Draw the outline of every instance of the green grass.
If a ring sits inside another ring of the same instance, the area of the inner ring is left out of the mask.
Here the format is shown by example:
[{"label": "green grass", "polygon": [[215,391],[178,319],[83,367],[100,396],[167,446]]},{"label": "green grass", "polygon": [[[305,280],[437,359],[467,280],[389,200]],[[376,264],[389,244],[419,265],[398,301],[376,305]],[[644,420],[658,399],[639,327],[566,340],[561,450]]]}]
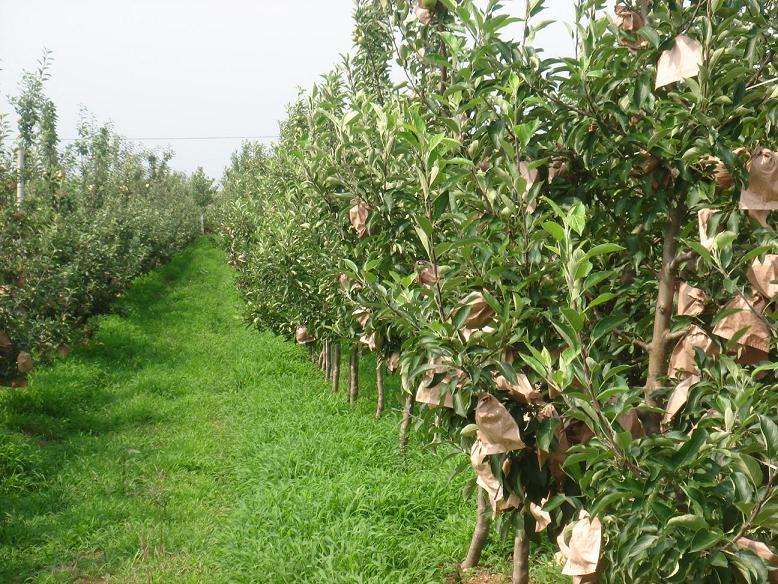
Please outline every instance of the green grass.
[{"label": "green grass", "polygon": [[[463,554],[469,539],[474,508],[460,495],[467,476],[447,479],[456,462],[415,444],[404,459],[397,453],[398,395],[396,380],[389,378],[390,410],[380,422],[373,419],[372,378],[366,365],[360,404],[354,410],[344,403],[343,395],[332,395],[305,350],[272,335],[249,330],[239,321],[240,306],[222,254],[204,241],[174,259],[169,266],[140,278],[111,315],[98,318],[98,332],[89,346],[33,376],[28,389],[0,391],[0,582],[440,582]],[[492,544],[487,561],[499,565],[509,553],[508,543]],[[538,562],[538,575],[548,569],[547,562]]]}]

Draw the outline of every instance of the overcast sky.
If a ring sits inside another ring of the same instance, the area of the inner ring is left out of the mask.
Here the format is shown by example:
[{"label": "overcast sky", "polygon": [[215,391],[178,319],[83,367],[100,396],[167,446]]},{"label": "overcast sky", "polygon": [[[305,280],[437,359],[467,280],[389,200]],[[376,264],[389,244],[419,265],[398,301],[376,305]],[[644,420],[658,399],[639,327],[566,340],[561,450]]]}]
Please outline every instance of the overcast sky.
[{"label": "overcast sky", "polygon": [[[307,88],[339,61],[339,55],[351,49],[351,0],[0,0],[0,111],[11,112],[6,96],[15,94],[22,70],[35,68],[44,48],[52,50],[53,62],[47,93],[56,103],[60,118],[60,135],[64,138],[74,137],[81,106],[85,106],[100,122],[111,121],[118,133],[153,147],[171,147],[175,152],[174,167],[189,172],[202,165],[211,176],[220,177],[231,153],[239,147],[241,139],[176,140],[172,138],[275,136],[286,104],[295,98],[298,88]],[[552,54],[569,52],[571,43],[566,29],[560,24],[545,29],[537,44]],[[548,0],[550,18],[571,20],[570,0]],[[518,16],[524,0],[505,0],[505,5]]]}]

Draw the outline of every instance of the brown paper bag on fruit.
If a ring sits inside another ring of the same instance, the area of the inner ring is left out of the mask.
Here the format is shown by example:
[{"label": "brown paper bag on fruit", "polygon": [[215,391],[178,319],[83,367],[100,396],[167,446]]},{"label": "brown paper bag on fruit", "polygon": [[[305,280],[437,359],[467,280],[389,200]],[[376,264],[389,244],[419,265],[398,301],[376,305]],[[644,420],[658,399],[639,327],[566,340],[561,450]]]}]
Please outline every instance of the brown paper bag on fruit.
[{"label": "brown paper bag on fruit", "polygon": [[306,326],[298,326],[296,330],[296,335],[295,333],[296,340],[298,344],[306,344],[314,341],[315,339],[310,335]]},{"label": "brown paper bag on fruit", "polygon": [[387,360],[387,367],[388,371],[393,373],[399,368],[401,355],[397,352],[393,352]]},{"label": "brown paper bag on fruit", "polygon": [[470,311],[467,318],[464,323],[466,328],[471,329],[479,329],[491,321],[495,313],[484,297],[481,292],[473,292],[466,297],[463,302],[465,306],[469,307]]},{"label": "brown paper bag on fruit", "polygon": [[731,339],[743,329],[747,330],[738,338],[737,343],[756,349],[765,353],[769,353],[770,345],[770,330],[759,315],[755,314],[754,309],[761,314],[765,305],[764,301],[758,296],[754,296],[751,300],[753,311],[743,297],[737,296],[725,306],[725,310],[737,310],[737,312],[726,316],[719,321],[713,329],[713,333],[725,339]]},{"label": "brown paper bag on fruit", "polygon": [[596,574],[599,561],[602,533],[601,521],[597,518],[591,519],[588,513],[582,510],[577,521],[573,524],[571,529],[566,528],[558,537],[557,542],[566,561],[561,574],[573,576],[585,576]]},{"label": "brown paper bag on fruit", "polygon": [[765,544],[764,543],[755,541],[744,537],[739,537],[734,543],[739,547],[743,549],[747,549],[751,551],[771,565],[778,566],[778,555]]},{"label": "brown paper bag on fruit", "polygon": [[762,227],[766,229],[771,231],[773,230],[768,221],[768,219],[770,214],[770,210],[748,210],[747,213],[749,217],[755,221]]},{"label": "brown paper bag on fruit", "polygon": [[[443,406],[452,410],[454,406],[452,393],[447,389],[452,379],[449,367],[443,364],[443,357],[435,357],[428,362],[435,367],[427,370],[424,377],[419,386],[416,393],[416,402],[425,403],[433,407]],[[446,374],[436,385],[431,385],[436,375]]]},{"label": "brown paper bag on fruit", "polygon": [[526,375],[522,373],[516,373],[517,380],[515,384],[510,383],[505,376],[499,375],[495,377],[495,383],[498,388],[508,393],[510,397],[521,403],[527,404],[541,401],[542,397],[541,393],[532,385]]},{"label": "brown paper bag on fruit", "polygon": [[417,282],[422,285],[429,286],[436,284],[439,280],[439,272],[437,267],[430,262],[420,261],[416,263],[417,278]]},{"label": "brown paper bag on fruit", "polygon": [[415,13],[417,18],[421,24],[425,25],[429,25],[432,19],[432,14],[430,10],[426,9],[421,6],[417,6],[415,9]]},{"label": "brown paper bag on fruit", "polygon": [[34,364],[32,358],[30,354],[26,352],[20,352],[17,357],[17,369],[19,373],[24,374],[28,373],[33,370]]},{"label": "brown paper bag on fruit", "polygon": [[[621,5],[615,7],[616,23],[620,30],[632,33],[636,32],[641,28],[645,26],[645,19],[641,13],[633,10],[626,6]],[[639,37],[634,40],[622,36],[619,39],[619,44],[626,46],[634,51],[644,48],[648,46],[648,41],[644,38]]]},{"label": "brown paper bag on fruit", "polygon": [[677,314],[681,316],[699,316],[704,310],[705,304],[707,301],[707,296],[704,291],[698,288],[691,286],[683,281],[679,286],[678,293]]},{"label": "brown paper bag on fruit", "polygon": [[495,515],[509,509],[518,507],[521,503],[520,499],[513,493],[507,494],[501,482],[494,474],[491,468],[488,458],[487,448],[480,440],[476,440],[471,449],[471,463],[477,475],[477,484],[485,490],[489,496],[489,501]]},{"label": "brown paper bag on fruit", "polygon": [[691,387],[700,381],[700,377],[696,375],[691,375],[676,385],[668,400],[662,422],[663,426],[669,424],[675,416],[683,407],[686,404]]},{"label": "brown paper bag on fruit", "polygon": [[698,75],[702,61],[702,47],[699,42],[685,35],[679,35],[675,38],[674,45],[671,49],[663,51],[658,62],[655,88],[659,88],[684,79]]},{"label": "brown paper bag on fruit", "polygon": [[363,333],[360,337],[360,342],[368,347],[369,350],[374,351],[377,349],[376,334],[377,333],[374,332],[370,333]]},{"label": "brown paper bag on fruit", "polygon": [[364,328],[367,324],[369,320],[371,314],[369,310],[362,307],[357,307],[352,313],[352,315],[360,326],[360,327]]},{"label": "brown paper bag on fruit", "polygon": [[645,430],[638,414],[637,408],[632,408],[617,418],[619,425],[626,431],[630,432],[633,439],[641,438],[645,436]]},{"label": "brown paper bag on fruit", "polygon": [[715,233],[712,237],[708,234],[710,218],[717,212],[712,209],[702,209],[698,211],[698,224],[700,244],[706,249],[710,251],[713,248],[715,239]]},{"label": "brown paper bag on fruit", "polygon": [[635,32],[645,26],[645,20],[641,13],[631,9],[628,7],[623,5],[615,6],[616,22],[618,27],[622,30],[630,32]]},{"label": "brown paper bag on fruit", "polygon": [[367,222],[369,214],[369,208],[364,202],[359,201],[349,210],[349,219],[359,238],[362,238],[367,232]]},{"label": "brown paper bag on fruit", "polygon": [[778,210],[778,153],[763,147],[753,155],[750,162],[749,183],[748,188],[741,191],[740,208],[748,210],[765,211]]},{"label": "brown paper bag on fruit", "polygon": [[763,260],[755,257],[747,273],[747,278],[757,292],[767,299],[772,300],[778,293],[778,254],[766,254]]},{"label": "brown paper bag on fruit", "polygon": [[537,533],[543,531],[551,522],[551,517],[549,513],[543,510],[543,506],[548,502],[548,498],[542,498],[540,506],[531,501],[529,508],[530,512],[535,520],[535,532]]},{"label": "brown paper bag on fruit", "polygon": [[493,395],[487,394],[480,398],[475,410],[475,420],[478,427],[478,439],[483,442],[486,453],[490,454],[503,453],[526,448],[520,436],[518,425],[507,409]]},{"label": "brown paper bag on fruit", "polygon": [[[529,162],[519,162],[519,168],[520,176],[526,181],[525,200],[528,198],[529,192],[532,188],[537,180],[538,176],[538,170],[534,168],[530,169]],[[527,207],[527,211],[530,215],[537,209],[537,200],[532,200]]]},{"label": "brown paper bag on fruit", "polygon": [[689,330],[685,336],[677,343],[671,355],[669,365],[668,376],[672,378],[677,378],[681,377],[683,373],[690,374],[699,374],[695,359],[695,348],[701,348],[706,355],[711,355],[716,353],[717,349],[712,339],[708,336],[706,332],[694,324]]}]

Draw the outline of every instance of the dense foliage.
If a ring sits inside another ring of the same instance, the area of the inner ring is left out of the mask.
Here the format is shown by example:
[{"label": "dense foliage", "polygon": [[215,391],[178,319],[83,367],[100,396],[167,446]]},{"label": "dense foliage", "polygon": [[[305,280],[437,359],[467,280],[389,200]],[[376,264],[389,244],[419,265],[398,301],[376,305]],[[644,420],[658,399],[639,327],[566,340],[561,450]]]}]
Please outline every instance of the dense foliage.
[{"label": "dense foliage", "polygon": [[56,107],[44,93],[46,62],[38,72],[24,75],[20,94],[14,101],[19,121],[20,143],[24,151],[24,200],[17,200],[16,146],[7,139],[0,143],[0,378],[16,378],[56,352],[65,353],[82,331],[88,316],[103,311],[134,277],[165,260],[193,239],[197,232],[200,207],[208,203],[211,184],[202,173],[196,173],[191,180],[169,168],[170,155],[136,150],[113,132],[109,126],[99,126],[85,118],[76,141],[62,150],[56,131]]},{"label": "dense foliage", "polygon": [[[776,1],[618,2],[615,13],[596,0],[576,2],[575,57],[554,59],[532,47],[535,33],[545,26],[543,0],[529,0],[517,20],[513,2],[459,0],[358,1],[355,55],[292,106],[279,142],[267,151],[247,144],[227,172],[218,219],[254,323],[306,341],[361,343],[385,358],[397,350],[410,409],[414,399],[429,405],[434,436],[469,454],[480,488],[478,524],[465,568],[475,564],[489,519],[482,506],[489,503],[505,531],[515,533],[514,582],[526,582],[527,539],[558,533],[567,573],[577,581],[630,582],[765,582],[776,559],[777,496],[776,291],[778,244],[769,211],[778,208]],[[387,83],[390,52],[405,80],[397,85]],[[505,32],[518,20],[524,24],[517,40]]]}]

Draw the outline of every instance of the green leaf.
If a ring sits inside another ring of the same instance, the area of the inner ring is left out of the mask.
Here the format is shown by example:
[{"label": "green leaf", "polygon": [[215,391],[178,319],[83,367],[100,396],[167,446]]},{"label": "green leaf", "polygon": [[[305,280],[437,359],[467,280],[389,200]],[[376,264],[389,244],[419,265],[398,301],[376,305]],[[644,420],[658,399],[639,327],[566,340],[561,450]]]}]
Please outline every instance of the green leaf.
[{"label": "green leaf", "polygon": [[360,112],[356,111],[350,111],[345,115],[343,119],[342,124],[344,127],[347,126],[353,122],[360,114]]},{"label": "green leaf", "polygon": [[421,227],[415,226],[414,228],[416,232],[423,247],[427,253],[429,258],[432,259],[432,254],[429,239],[425,231]]},{"label": "green leaf", "polygon": [[761,466],[755,458],[747,454],[737,452],[734,458],[735,466],[744,473],[755,487],[760,487],[763,481]]},{"label": "green leaf", "polygon": [[453,321],[453,325],[456,330],[460,330],[463,328],[463,324],[469,315],[471,311],[471,306],[464,306],[456,311]]},{"label": "green leaf", "polygon": [[551,445],[556,434],[557,427],[561,424],[561,420],[556,418],[546,418],[539,425],[537,433],[537,445],[539,449],[546,452],[550,452]]},{"label": "green leaf", "polygon": [[685,466],[695,460],[701,448],[705,443],[708,437],[708,432],[703,428],[698,427],[693,432],[691,438],[687,441],[682,446],[671,459],[671,466],[676,469]]},{"label": "green leaf", "polygon": [[708,527],[708,524],[702,516],[694,514],[686,514],[671,518],[666,525],[669,528],[674,528],[678,527],[699,530]]},{"label": "green leaf", "polygon": [[520,355],[521,359],[535,371],[539,375],[544,378],[546,377],[548,373],[544,365],[538,360],[534,357],[521,352]]},{"label": "green leaf", "polygon": [[565,220],[566,223],[580,236],[582,235],[586,224],[586,208],[578,201],[570,210]]},{"label": "green leaf", "polygon": [[564,230],[562,226],[555,222],[551,221],[545,221],[541,226],[544,230],[552,236],[557,242],[561,242],[565,239]]},{"label": "green leaf", "polygon": [[476,424],[467,424],[460,432],[461,435],[467,437],[475,437],[478,429],[478,427]]},{"label": "green leaf", "polygon": [[585,253],[582,259],[586,260],[602,255],[608,255],[618,251],[623,251],[625,248],[617,244],[611,243],[603,243],[595,246]]},{"label": "green leaf", "polygon": [[775,459],[778,454],[778,425],[771,419],[763,415],[759,415],[760,428],[766,445],[768,455],[771,459]]},{"label": "green leaf", "polygon": [[708,263],[712,263],[713,259],[709,251],[698,242],[696,241],[688,240],[684,243],[689,247],[696,253],[701,257]]},{"label": "green leaf", "polygon": [[602,512],[606,510],[613,504],[629,496],[629,492],[617,491],[608,493],[608,494],[598,500],[592,508],[590,512],[591,516],[594,517],[599,516]]},{"label": "green leaf", "polygon": [[516,125],[514,130],[523,147],[527,146],[531,138],[540,124],[540,120],[535,119],[531,122]]},{"label": "green leaf", "polygon": [[601,294],[591,302],[588,304],[587,309],[588,310],[607,302],[617,297],[615,293],[607,292]]},{"label": "green leaf", "polygon": [[768,574],[764,562],[752,552],[743,550],[738,550],[732,557],[732,561],[744,577],[746,582],[756,584],[762,584],[768,581]]},{"label": "green leaf", "polygon": [[622,432],[618,432],[616,435],[616,443],[622,451],[627,452],[632,442],[632,437],[631,432],[627,431]]},{"label": "green leaf", "polygon": [[594,343],[602,337],[620,326],[627,321],[627,317],[620,315],[609,315],[597,323],[592,330],[591,339],[591,343]]},{"label": "green leaf", "polygon": [[655,49],[659,47],[660,41],[659,37],[657,33],[654,29],[649,26],[644,26],[637,31],[639,35],[646,39],[652,44]]},{"label": "green leaf", "polygon": [[720,541],[722,537],[721,533],[715,530],[703,530],[697,532],[692,540],[689,551],[692,553],[697,553],[704,550],[710,549]]},{"label": "green leaf", "polygon": [[582,330],[585,321],[585,317],[581,314],[575,310],[569,307],[562,307],[561,310],[563,314],[577,334]]}]

